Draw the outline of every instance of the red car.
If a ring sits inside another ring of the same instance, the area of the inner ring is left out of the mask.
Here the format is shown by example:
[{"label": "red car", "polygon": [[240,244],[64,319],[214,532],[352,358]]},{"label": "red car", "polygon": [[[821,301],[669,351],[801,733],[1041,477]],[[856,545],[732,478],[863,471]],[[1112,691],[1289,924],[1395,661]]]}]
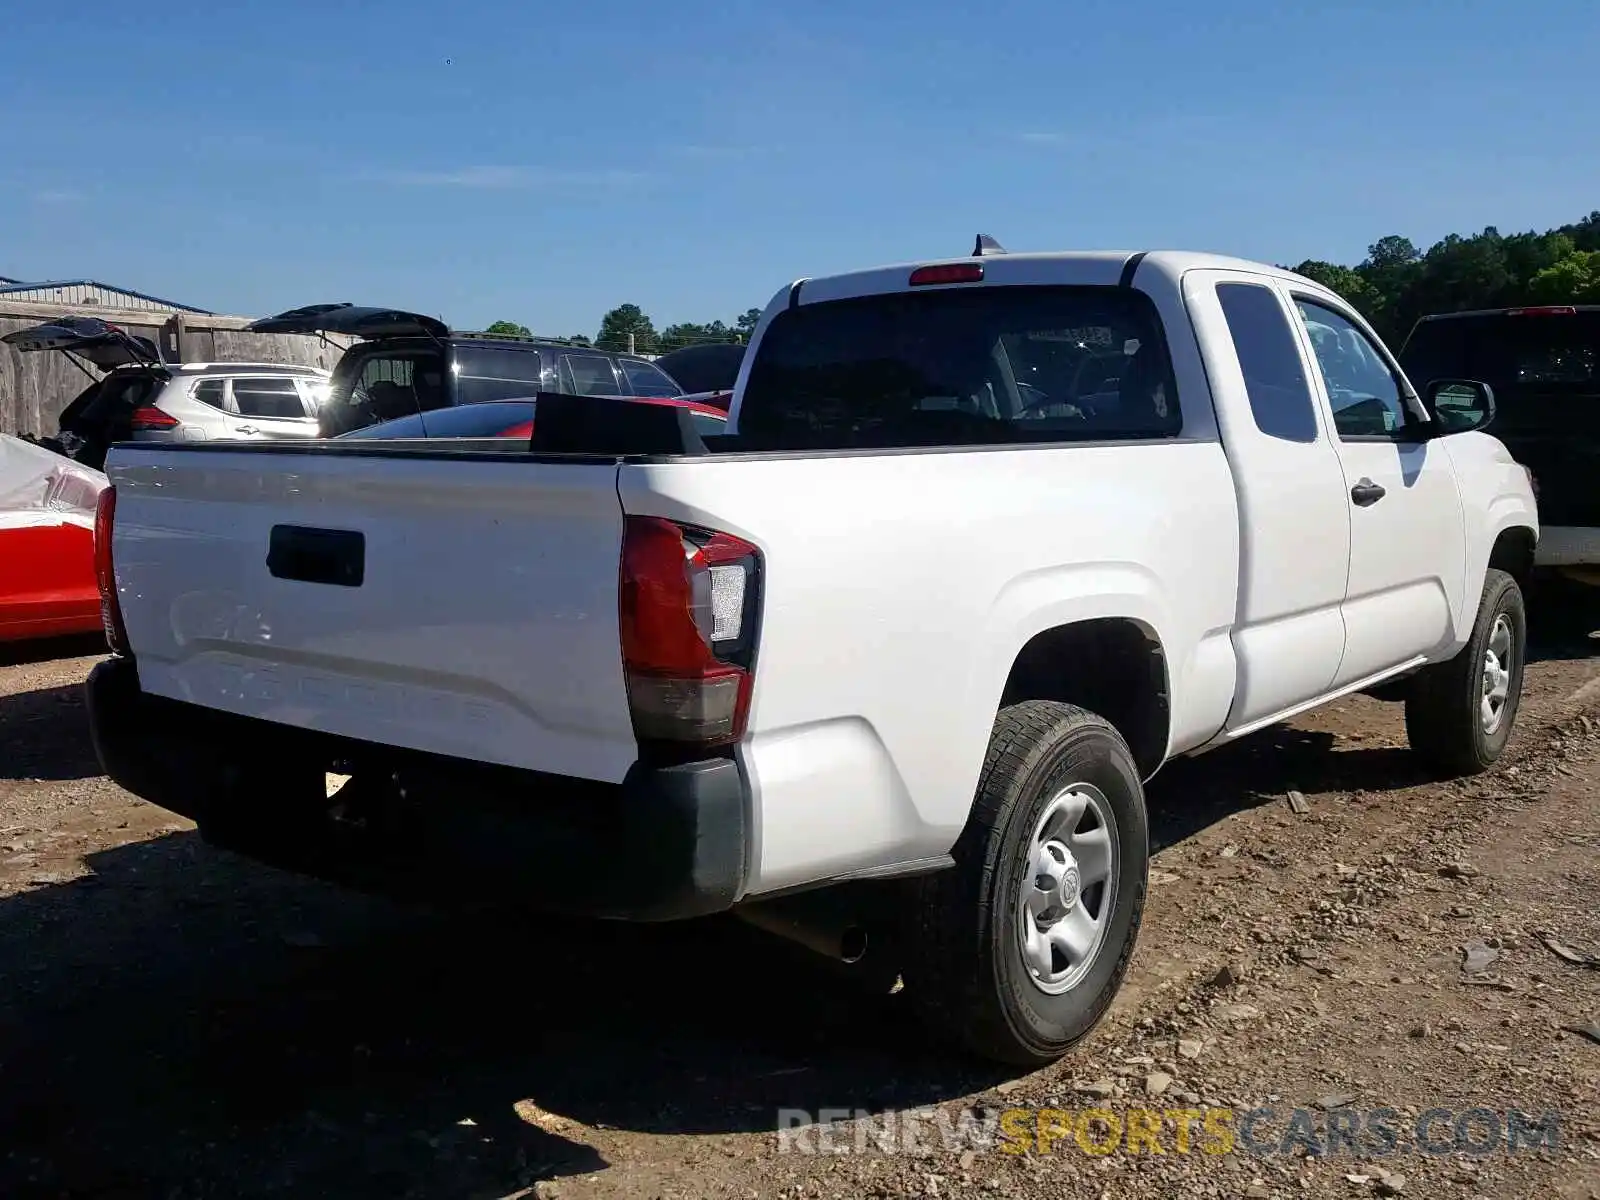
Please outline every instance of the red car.
[{"label": "red car", "polygon": [[96,502],[107,481],[102,473],[28,441],[0,434],[0,642],[97,632],[103,627],[93,553]]},{"label": "red car", "polygon": [[[528,438],[532,436],[536,403],[532,398],[480,402],[426,411],[360,428],[340,436],[338,440],[355,438],[372,439],[436,438],[441,437],[478,438],[491,437]],[[694,415],[694,423],[701,434],[720,434],[726,430],[728,396],[724,394],[707,394],[705,403],[699,398],[620,398],[636,403],[686,408]]]}]

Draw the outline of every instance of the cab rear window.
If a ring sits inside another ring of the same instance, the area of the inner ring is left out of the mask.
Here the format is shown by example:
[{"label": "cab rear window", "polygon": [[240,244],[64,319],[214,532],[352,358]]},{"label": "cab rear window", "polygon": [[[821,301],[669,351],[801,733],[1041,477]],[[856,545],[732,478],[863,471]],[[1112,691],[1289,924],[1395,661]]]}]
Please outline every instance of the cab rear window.
[{"label": "cab rear window", "polygon": [[839,449],[1157,439],[1178,436],[1183,422],[1160,319],[1146,295],[1123,287],[991,286],[889,294],[801,305],[777,315],[755,350],[739,417],[741,440],[748,449]]}]

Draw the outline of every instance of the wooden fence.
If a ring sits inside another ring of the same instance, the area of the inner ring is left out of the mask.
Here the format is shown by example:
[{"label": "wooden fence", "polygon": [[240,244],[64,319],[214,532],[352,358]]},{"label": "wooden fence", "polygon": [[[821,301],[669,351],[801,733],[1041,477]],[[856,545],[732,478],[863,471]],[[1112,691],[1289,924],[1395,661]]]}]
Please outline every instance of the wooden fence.
[{"label": "wooden fence", "polygon": [[[281,363],[333,368],[350,339],[330,338],[331,345],[314,336],[259,334],[244,331],[251,318],[180,313],[166,314],[139,311],[58,306],[39,302],[0,301],[0,336],[70,314],[100,317],[157,343],[167,361]],[[0,433],[55,435],[59,414],[91,381],[65,354],[54,352],[20,352],[0,341]]]}]

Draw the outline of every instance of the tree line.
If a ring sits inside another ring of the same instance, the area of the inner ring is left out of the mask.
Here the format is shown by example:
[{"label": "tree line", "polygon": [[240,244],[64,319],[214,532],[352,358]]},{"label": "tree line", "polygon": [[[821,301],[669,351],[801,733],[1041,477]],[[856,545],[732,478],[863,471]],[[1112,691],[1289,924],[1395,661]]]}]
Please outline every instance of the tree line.
[{"label": "tree line", "polygon": [[[1419,317],[1431,313],[1538,304],[1600,304],[1600,213],[1598,209],[1579,221],[1540,233],[1531,231],[1503,236],[1493,225],[1474,235],[1450,234],[1423,253],[1405,236],[1389,235],[1370,245],[1366,258],[1354,267],[1310,259],[1288,268],[1331,288],[1362,312],[1385,339],[1398,346]],[[656,355],[690,344],[749,341],[762,312],[753,307],[731,322],[676,323],[659,330],[637,304],[626,303],[607,312],[594,339],[582,335],[566,340],[612,350]],[[487,332],[531,336],[525,325],[498,320]]]},{"label": "tree line", "polygon": [[[577,345],[591,345],[606,350],[644,354],[660,354],[689,345],[712,343],[743,343],[748,341],[762,315],[761,308],[750,308],[729,324],[719,319],[705,323],[679,322],[657,331],[651,318],[636,304],[624,303],[606,313],[594,338],[579,334],[562,340]],[[532,336],[527,326],[509,321],[496,321],[486,329],[487,333],[527,337]]]},{"label": "tree line", "polygon": [[1390,235],[1370,245],[1366,259],[1353,267],[1310,259],[1288,268],[1336,291],[1367,317],[1382,337],[1398,347],[1418,319],[1426,314],[1525,305],[1600,303],[1600,210],[1577,222],[1546,231],[1503,235],[1492,225],[1474,236],[1448,235],[1423,253],[1404,236]]}]

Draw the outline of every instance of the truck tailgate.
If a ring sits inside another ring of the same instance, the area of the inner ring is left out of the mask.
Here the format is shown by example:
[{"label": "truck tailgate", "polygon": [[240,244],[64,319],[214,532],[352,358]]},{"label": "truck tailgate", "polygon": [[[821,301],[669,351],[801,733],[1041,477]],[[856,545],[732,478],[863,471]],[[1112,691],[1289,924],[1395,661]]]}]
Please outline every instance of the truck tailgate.
[{"label": "truck tailgate", "polygon": [[270,453],[240,449],[117,448],[108,470],[117,498],[113,553],[120,600],[143,691],[216,709],[390,745],[608,782],[619,782],[637,755],[620,659],[617,604],[622,519],[614,463],[487,460],[482,456],[328,452]]}]

